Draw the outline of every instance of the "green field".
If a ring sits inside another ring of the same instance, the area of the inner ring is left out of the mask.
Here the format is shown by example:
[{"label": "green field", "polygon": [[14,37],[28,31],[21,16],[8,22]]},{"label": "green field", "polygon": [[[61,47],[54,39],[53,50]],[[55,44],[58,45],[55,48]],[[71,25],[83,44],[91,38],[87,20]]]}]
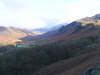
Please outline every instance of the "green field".
[{"label": "green field", "polygon": [[100,70],[98,70],[97,72],[96,70],[96,75],[100,75]]}]

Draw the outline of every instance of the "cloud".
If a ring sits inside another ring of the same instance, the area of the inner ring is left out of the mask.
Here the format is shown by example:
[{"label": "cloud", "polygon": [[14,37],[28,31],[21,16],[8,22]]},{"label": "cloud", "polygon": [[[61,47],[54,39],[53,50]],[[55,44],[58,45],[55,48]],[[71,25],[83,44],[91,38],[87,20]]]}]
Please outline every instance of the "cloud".
[{"label": "cloud", "polygon": [[67,5],[66,6],[66,14],[67,12],[66,16],[67,20],[73,21],[74,20],[78,19],[88,16],[96,15],[94,14],[100,13],[100,1],[98,0],[75,0],[77,1],[73,1]]},{"label": "cloud", "polygon": [[33,11],[31,10],[33,10],[32,7],[27,6],[30,5],[25,2],[24,1],[26,0],[21,1],[23,0],[0,0],[0,25],[3,26],[1,25],[6,26],[13,26],[23,28],[34,29],[32,28],[44,27],[45,25],[44,21],[40,19],[38,13]]},{"label": "cloud", "polygon": [[46,25],[50,26],[57,25],[57,24],[59,21],[59,19],[53,18],[41,18],[45,23]]},{"label": "cloud", "polygon": [[25,7],[25,3],[21,0],[1,0],[2,4],[4,4],[5,7],[13,11],[18,11]]},{"label": "cloud", "polygon": [[89,16],[96,15],[94,14],[100,13],[100,1],[98,0],[0,0],[0,25],[9,26],[15,26],[23,28],[25,27],[26,28],[35,28],[48,26],[64,23],[73,21],[84,17]]}]

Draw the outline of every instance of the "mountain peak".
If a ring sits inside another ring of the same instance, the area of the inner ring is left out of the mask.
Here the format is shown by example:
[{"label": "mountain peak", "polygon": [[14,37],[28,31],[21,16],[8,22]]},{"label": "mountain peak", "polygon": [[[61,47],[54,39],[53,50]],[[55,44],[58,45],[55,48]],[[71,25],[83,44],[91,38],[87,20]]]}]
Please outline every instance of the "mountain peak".
[{"label": "mountain peak", "polygon": [[100,14],[96,14],[96,15],[92,17],[93,19],[100,20]]},{"label": "mountain peak", "polygon": [[0,31],[5,31],[6,29],[6,27],[0,26]]}]

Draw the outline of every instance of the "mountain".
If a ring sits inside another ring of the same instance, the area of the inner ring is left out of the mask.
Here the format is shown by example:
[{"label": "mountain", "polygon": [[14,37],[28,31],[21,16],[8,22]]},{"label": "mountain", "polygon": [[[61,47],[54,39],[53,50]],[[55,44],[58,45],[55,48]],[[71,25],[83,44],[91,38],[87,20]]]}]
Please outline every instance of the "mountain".
[{"label": "mountain", "polygon": [[62,27],[63,23],[60,28],[53,30],[47,32],[42,35],[35,37],[33,37],[29,36],[24,38],[26,39],[23,38],[22,40],[32,41],[33,40],[39,40],[44,39],[44,40],[48,39],[52,41],[53,39],[53,42],[59,40],[57,41],[64,40],[74,37],[72,38],[76,37],[80,36],[79,37],[84,35],[87,36],[89,35],[87,34],[92,35],[91,31],[92,32],[95,34],[98,33],[100,26],[99,28],[100,24],[100,14],[97,14],[97,15],[90,17],[83,18],[75,21],[71,23],[67,24],[63,26]]},{"label": "mountain", "polygon": [[18,28],[10,27],[6,27],[0,26],[0,44],[4,45],[7,44],[12,44],[16,42],[21,42],[20,38],[23,38],[27,36],[36,36],[42,34],[39,32],[35,32],[37,31],[31,32],[27,30]]},{"label": "mountain", "polygon": [[99,34],[100,26],[100,14],[98,14],[96,15],[91,17],[87,17],[82,19],[77,20],[71,23],[61,27],[57,30],[51,31],[48,32],[38,37],[42,37],[42,39],[47,39],[48,36],[48,39],[57,40],[64,40],[72,38],[84,36],[84,37],[92,35],[91,36],[93,36],[92,34],[94,33],[94,37],[96,34]]},{"label": "mountain", "polygon": [[29,36],[24,37],[26,38],[21,38],[21,40],[26,41],[30,41],[37,40],[41,38],[42,40],[42,38],[46,38],[51,35],[54,35],[52,33],[56,34],[54,33],[57,32],[59,29],[60,28],[66,24],[60,24],[58,25],[54,26],[56,25],[49,27],[51,26],[47,27],[38,29],[34,29],[30,31],[34,33],[35,32],[36,32],[40,34],[41,35],[35,36],[37,37]]},{"label": "mountain", "polygon": [[[87,17],[82,19],[77,20],[67,25],[62,27],[58,30],[52,33],[51,34],[53,35],[48,35],[48,38],[43,37],[45,38],[43,39],[42,37],[42,41],[49,40],[49,46],[50,46],[48,50],[50,50],[48,54],[51,52],[51,56],[52,60],[57,54],[58,58],[60,55],[59,53],[61,53],[62,56],[63,55],[65,54],[62,54],[63,50],[65,50],[64,53],[69,53],[64,55],[66,56],[66,55],[70,54],[71,56],[70,58],[66,58],[63,60],[58,61],[54,63],[40,69],[35,75],[92,75],[92,74],[95,69],[94,70],[95,66],[96,66],[100,65],[100,34],[100,14],[98,14],[96,15],[91,17]],[[99,74],[97,73],[93,74],[95,75],[100,74],[100,70],[99,69]],[[44,51],[46,49],[45,47]],[[52,51],[53,49],[54,53]],[[64,56],[61,57],[64,58]],[[56,57],[55,61],[57,59]],[[46,46],[48,45],[43,45]]]},{"label": "mountain", "polygon": [[79,45],[81,41],[82,42],[83,39],[92,40],[93,42],[96,38],[96,42],[98,41],[99,43],[100,39],[100,20],[99,18],[100,16],[96,15],[95,16],[83,18],[72,22],[68,24],[63,26],[56,30],[48,31],[48,32],[41,35],[35,37],[31,36],[28,36],[20,39],[23,41],[29,41],[27,42],[35,41],[37,46],[37,44],[40,46],[49,44],[63,42],[68,41],[72,42],[70,41],[82,40],[80,41],[79,41]]},{"label": "mountain", "polygon": [[[28,34],[29,35],[23,38],[20,38],[21,41],[25,41],[26,42],[18,43],[17,44],[17,45],[13,47],[13,46],[0,47],[0,71],[1,69],[0,73],[4,75],[45,75],[88,75],[93,75],[90,73],[96,73],[96,75],[100,75],[100,23],[99,14],[97,14],[97,15],[80,19],[68,24],[63,26],[58,29],[50,31],[41,35],[35,36],[26,31],[18,29],[20,31]],[[6,31],[7,35],[9,31],[8,32],[8,28],[4,27],[6,28],[1,27],[1,32],[3,32],[5,34],[4,32]],[[15,28],[13,32],[15,32],[16,28]],[[95,67],[96,65],[99,69],[98,69]],[[97,73],[97,69],[99,72],[99,74]],[[10,28],[11,30],[14,28]],[[88,74],[83,74],[86,73]]]},{"label": "mountain", "polygon": [[14,28],[10,27],[0,27],[0,42],[3,43],[13,43],[17,41],[22,41],[20,40],[18,39],[20,38],[28,36],[27,35],[27,33],[19,29]]},{"label": "mountain", "polygon": [[42,32],[46,32],[59,29],[60,27],[64,25],[65,24],[61,24],[57,25],[54,25],[41,28],[34,29],[31,31],[37,31]]}]

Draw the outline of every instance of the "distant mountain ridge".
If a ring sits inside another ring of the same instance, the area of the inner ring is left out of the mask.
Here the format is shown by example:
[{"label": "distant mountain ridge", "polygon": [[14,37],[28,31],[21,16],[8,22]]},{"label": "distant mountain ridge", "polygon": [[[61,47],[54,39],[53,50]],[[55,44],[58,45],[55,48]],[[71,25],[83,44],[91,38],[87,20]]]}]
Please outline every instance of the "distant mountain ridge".
[{"label": "distant mountain ridge", "polygon": [[59,24],[57,25],[46,27],[41,28],[33,29],[33,31],[46,32],[59,29],[59,28],[63,26],[63,24]]},{"label": "distant mountain ridge", "polygon": [[[21,41],[28,41],[41,40],[45,40],[47,39],[51,41],[53,40],[53,42],[55,41],[56,43],[56,41],[68,39],[74,37],[72,38],[83,36],[82,34],[85,34],[83,35],[88,36],[88,34],[92,36],[92,32],[93,32],[95,36],[99,31],[100,25],[100,14],[97,14],[97,15],[90,17],[83,18],[72,22],[72,23],[67,24],[57,25],[57,28],[56,26],[50,29],[50,31],[46,32],[46,33],[38,31],[37,29],[37,31],[33,30],[29,30],[29,31],[22,29],[10,27],[0,27],[0,34],[2,37],[1,36],[0,40],[6,41],[5,40],[13,39],[17,39]],[[7,37],[9,38],[6,38]]]},{"label": "distant mountain ridge", "polygon": [[27,30],[18,28],[10,27],[6,27],[0,26],[0,44],[13,44],[19,41],[20,42],[21,42],[20,38],[23,38],[27,36],[34,36],[42,34],[42,33],[37,32],[33,31],[35,32],[31,32]]},{"label": "distant mountain ridge", "polygon": [[39,40],[43,39],[44,40],[49,39],[50,41],[54,40],[52,41],[63,40],[70,38],[72,38],[73,36],[73,38],[82,36],[86,36],[91,35],[91,37],[93,32],[95,36],[97,34],[99,33],[100,25],[100,14],[97,14],[97,15],[90,17],[83,18],[72,22],[72,23],[67,24],[63,26],[56,30],[52,30],[44,34],[37,37],[36,38],[32,37],[28,38],[30,37],[27,38],[27,37],[24,39],[21,40],[29,40],[30,41],[35,40]]}]

